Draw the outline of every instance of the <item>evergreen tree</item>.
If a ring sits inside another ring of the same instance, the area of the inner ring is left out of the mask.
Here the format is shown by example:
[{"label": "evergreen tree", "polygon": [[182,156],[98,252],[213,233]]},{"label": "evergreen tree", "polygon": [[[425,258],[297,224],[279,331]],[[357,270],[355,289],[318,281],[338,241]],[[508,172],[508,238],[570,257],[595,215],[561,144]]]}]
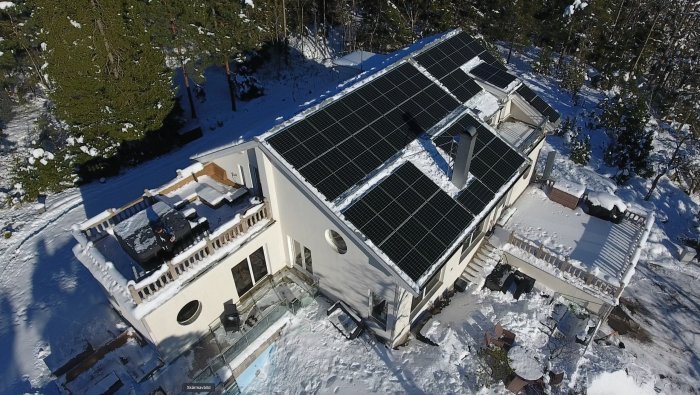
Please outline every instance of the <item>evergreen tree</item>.
[{"label": "evergreen tree", "polygon": [[537,60],[533,63],[532,67],[534,71],[543,75],[549,75],[552,64],[552,51],[550,47],[545,45],[540,49]]},{"label": "evergreen tree", "polygon": [[650,114],[644,95],[629,88],[604,104],[604,111],[601,119],[602,125],[606,130],[611,141],[607,148],[604,160],[610,165],[617,166],[619,170],[615,178],[618,182],[625,183],[634,173],[646,177],[650,175],[649,155],[652,149],[653,135],[653,130],[646,127]]},{"label": "evergreen tree", "polygon": [[585,80],[585,70],[582,64],[575,57],[571,62],[567,63],[562,70],[562,87],[570,93],[574,105],[578,105],[579,95],[581,89]]},{"label": "evergreen tree", "polygon": [[591,155],[591,147],[590,136],[588,135],[582,137],[579,129],[576,137],[570,145],[570,159],[575,163],[582,165],[586,165],[590,161]]},{"label": "evergreen tree", "polygon": [[232,110],[236,110],[236,89],[235,76],[232,72],[230,62],[232,58],[244,52],[255,48],[259,44],[255,40],[261,38],[254,34],[257,29],[255,23],[243,12],[247,10],[241,7],[239,3],[222,0],[207,0],[207,9],[205,22],[208,56],[207,64],[214,64],[223,65],[226,72],[231,102]]},{"label": "evergreen tree", "polygon": [[83,138],[84,142],[77,153],[84,161],[93,156],[112,156],[123,141],[140,139],[149,131],[159,129],[172,106],[173,93],[170,83],[170,73],[166,67],[162,53],[153,47],[145,30],[146,25],[141,13],[135,11],[133,1],[115,2],[100,0],[91,0],[85,4],[64,0],[33,0],[36,21],[42,28],[40,37],[47,47],[44,57],[48,65],[46,69],[53,86],[49,93],[54,105],[55,114],[66,124],[71,135]]}]

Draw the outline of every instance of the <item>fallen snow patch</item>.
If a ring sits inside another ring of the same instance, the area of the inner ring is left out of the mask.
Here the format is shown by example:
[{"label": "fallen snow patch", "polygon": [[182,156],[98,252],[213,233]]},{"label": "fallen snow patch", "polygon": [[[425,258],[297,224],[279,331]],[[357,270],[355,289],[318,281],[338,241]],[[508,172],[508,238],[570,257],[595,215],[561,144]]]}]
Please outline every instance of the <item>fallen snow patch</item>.
[{"label": "fallen snow patch", "polygon": [[652,383],[648,383],[640,385],[636,383],[633,377],[627,375],[623,369],[615,372],[605,372],[595,377],[588,389],[588,395],[649,395],[656,394]]}]

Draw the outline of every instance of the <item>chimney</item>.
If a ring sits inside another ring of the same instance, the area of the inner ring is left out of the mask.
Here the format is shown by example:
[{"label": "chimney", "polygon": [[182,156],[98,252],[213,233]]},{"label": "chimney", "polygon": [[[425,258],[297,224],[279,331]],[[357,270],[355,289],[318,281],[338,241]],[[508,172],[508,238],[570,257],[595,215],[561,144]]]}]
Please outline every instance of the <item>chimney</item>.
[{"label": "chimney", "polygon": [[471,126],[465,131],[460,132],[456,155],[452,175],[452,181],[455,186],[460,189],[464,187],[468,177],[470,165],[476,140],[477,131],[475,127]]},{"label": "chimney", "polygon": [[546,181],[550,180],[551,175],[553,168],[554,162],[556,155],[556,151],[550,151],[547,156],[546,163],[542,179]]}]

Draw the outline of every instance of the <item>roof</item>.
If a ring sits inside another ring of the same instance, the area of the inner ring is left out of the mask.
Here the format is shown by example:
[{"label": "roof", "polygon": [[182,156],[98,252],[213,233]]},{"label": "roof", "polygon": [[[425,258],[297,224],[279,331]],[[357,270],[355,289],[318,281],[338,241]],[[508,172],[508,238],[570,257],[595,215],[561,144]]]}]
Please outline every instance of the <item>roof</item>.
[{"label": "roof", "polygon": [[[360,234],[385,262],[415,288],[422,287],[456,249],[523,170],[526,158],[501,139],[483,120],[499,110],[500,103],[471,76],[471,67],[486,67],[491,74],[487,78],[493,86],[505,85],[511,91],[521,84],[497,59],[466,33],[453,31],[351,87],[329,100],[260,137],[263,144],[352,230]],[[461,192],[449,182],[453,143],[458,133],[471,124],[478,129],[469,183]]]}]

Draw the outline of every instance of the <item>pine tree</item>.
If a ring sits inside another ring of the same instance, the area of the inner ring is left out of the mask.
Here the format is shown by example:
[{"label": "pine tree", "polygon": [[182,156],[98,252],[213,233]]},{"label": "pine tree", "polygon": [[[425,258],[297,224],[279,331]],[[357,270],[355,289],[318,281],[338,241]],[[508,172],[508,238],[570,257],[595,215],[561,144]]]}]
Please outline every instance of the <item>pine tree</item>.
[{"label": "pine tree", "polygon": [[625,183],[634,173],[647,178],[650,174],[651,168],[649,160],[654,134],[652,129],[646,127],[650,116],[649,109],[643,94],[632,89],[628,88],[604,104],[604,110],[601,120],[602,126],[606,129],[611,142],[607,148],[604,159],[610,165],[617,166],[619,170],[615,178],[618,182]]},{"label": "pine tree", "polygon": [[586,165],[590,161],[591,155],[591,142],[589,134],[581,138],[580,129],[576,137],[570,145],[570,159],[575,163],[582,165]]},{"label": "pine tree", "polygon": [[543,75],[549,75],[552,64],[552,51],[550,47],[545,45],[540,49],[537,60],[533,63],[532,67],[534,71]]},{"label": "pine tree", "polygon": [[574,105],[578,105],[579,95],[581,89],[585,80],[585,69],[578,59],[574,58],[573,60],[565,65],[562,70],[562,87],[570,93]]},{"label": "pine tree", "polygon": [[54,88],[49,93],[57,117],[66,124],[71,135],[83,138],[84,142],[77,153],[83,161],[93,156],[113,156],[122,142],[143,138],[146,132],[159,129],[172,107],[173,92],[170,83],[170,72],[165,66],[163,54],[151,45],[142,14],[135,10],[136,3],[131,1],[113,2],[102,0],[91,0],[85,4],[64,0],[33,0],[36,21],[43,29],[40,36],[47,48],[44,57],[48,65],[46,70]]},{"label": "pine tree", "polygon": [[242,8],[239,3],[234,3],[224,0],[207,0],[206,4],[207,8],[205,23],[208,54],[207,64],[223,65],[226,72],[231,102],[232,110],[236,111],[236,84],[235,75],[232,71],[230,63],[232,58],[246,51],[254,49],[258,44],[259,37],[254,33],[257,29],[256,24],[244,12],[250,7]]}]

